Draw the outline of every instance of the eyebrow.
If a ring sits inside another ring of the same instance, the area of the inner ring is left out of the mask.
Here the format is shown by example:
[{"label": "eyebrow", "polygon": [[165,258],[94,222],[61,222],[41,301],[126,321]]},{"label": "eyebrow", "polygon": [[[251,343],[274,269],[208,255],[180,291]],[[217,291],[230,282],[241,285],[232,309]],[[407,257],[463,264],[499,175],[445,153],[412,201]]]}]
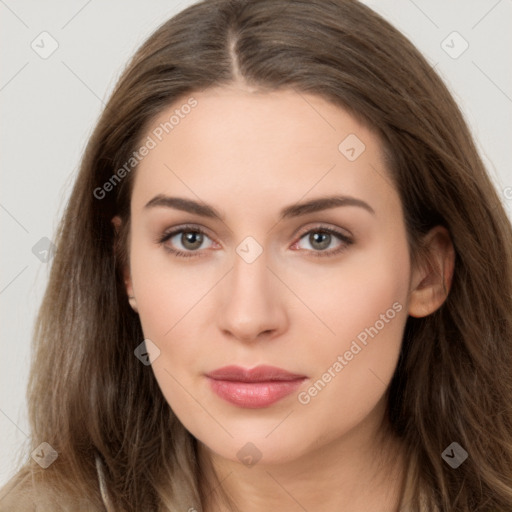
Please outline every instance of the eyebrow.
[{"label": "eyebrow", "polygon": [[[349,196],[335,195],[333,196],[321,197],[304,202],[291,205],[282,209],[280,213],[280,220],[297,217],[316,212],[343,206],[354,206],[362,208],[375,216],[375,210],[367,203],[359,199]],[[177,197],[172,197],[159,194],[152,199],[145,205],[144,209],[148,209],[156,207],[163,207],[176,209],[201,216],[220,220],[224,222],[224,216],[212,206],[205,203],[189,199]]]}]

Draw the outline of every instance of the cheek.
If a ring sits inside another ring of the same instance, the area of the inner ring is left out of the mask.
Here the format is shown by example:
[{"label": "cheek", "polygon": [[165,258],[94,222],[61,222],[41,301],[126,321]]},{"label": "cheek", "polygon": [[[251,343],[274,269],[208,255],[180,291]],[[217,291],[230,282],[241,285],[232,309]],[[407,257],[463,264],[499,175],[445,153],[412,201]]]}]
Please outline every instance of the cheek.
[{"label": "cheek", "polygon": [[409,254],[405,236],[400,233],[394,237],[382,237],[389,242],[376,244],[372,249],[350,254],[340,265],[337,270],[318,275],[316,291],[309,295],[311,308],[316,310],[330,331],[317,324],[317,332],[315,350],[311,353],[312,363],[316,370],[311,388],[305,390],[301,404],[311,404],[311,410],[320,415],[329,409],[326,404],[333,403],[339,405],[339,426],[360,419],[372,409],[383,395],[393,375],[399,356],[406,321],[410,271]]},{"label": "cheek", "polygon": [[172,261],[173,256],[160,247],[153,247],[138,241],[135,236],[130,259],[134,294],[137,300],[137,306],[144,337],[151,340],[160,350],[159,357],[152,363],[152,368],[162,390],[168,401],[172,398],[172,405],[180,408],[176,401],[190,402],[190,398],[181,386],[188,388],[191,384],[190,379],[195,378],[204,370],[204,358],[208,356],[211,345],[203,332],[208,324],[202,308],[208,299],[208,293],[218,279],[213,266],[205,265],[199,270],[192,271]]},{"label": "cheek", "polygon": [[195,273],[176,263],[173,255],[166,252],[164,248],[155,244],[151,245],[145,241],[134,236],[134,241],[131,248],[130,265],[134,293],[136,297],[139,315],[145,336],[152,339],[164,341],[171,338],[174,330],[183,320],[188,321],[187,315],[199,302],[214,281],[214,275],[210,279],[208,267],[204,267],[201,271],[201,278]]},{"label": "cheek", "polygon": [[135,247],[131,256],[131,268],[134,292],[136,296],[139,316],[145,339],[149,339],[159,348],[158,357],[152,359],[151,369],[166,400],[187,428],[192,428],[187,419],[199,417],[204,413],[195,401],[190,398],[189,392],[193,392],[196,382],[191,381],[193,374],[195,379],[199,372],[196,368],[200,361],[199,354],[201,349],[200,338],[190,332],[191,320],[198,311],[201,299],[207,290],[207,283],[194,279],[189,272],[181,272],[177,267],[170,264],[168,255],[161,249],[157,250]]},{"label": "cheek", "polygon": [[369,417],[384,397],[397,365],[407,315],[405,307],[397,301],[391,303],[387,300],[379,301],[375,299],[372,309],[351,318],[348,314],[346,322],[339,321],[335,326],[337,334],[333,342],[320,347],[312,353],[312,364],[317,370],[313,378],[297,397],[308,433],[313,438],[319,428],[327,439],[334,439],[351,431],[364,422],[365,418]]},{"label": "cheek", "polygon": [[[322,329],[325,347],[332,351],[340,350],[360,333],[376,324],[380,332],[387,334],[380,338],[392,338],[399,344],[400,323],[404,322],[403,315],[396,315],[398,309],[405,311],[408,300],[410,273],[409,251],[404,233],[398,230],[388,236],[383,236],[370,247],[364,247],[350,250],[333,266],[310,270],[301,269],[293,276],[289,273],[289,279],[296,283],[297,294],[307,299],[307,304],[330,330]],[[400,318],[399,322],[394,321],[396,317]],[[385,330],[381,327],[385,321]],[[381,314],[386,317],[381,321]]]},{"label": "cheek", "polygon": [[399,355],[406,321],[410,264],[405,238],[401,238],[386,246],[382,245],[375,250],[362,253],[339,272],[335,278],[325,282],[324,295],[316,294],[316,306],[334,334],[320,337],[312,355],[317,372],[298,401],[304,406],[306,416],[314,419],[314,423],[329,422],[338,433],[354,427],[374,408],[384,395],[395,370]]}]

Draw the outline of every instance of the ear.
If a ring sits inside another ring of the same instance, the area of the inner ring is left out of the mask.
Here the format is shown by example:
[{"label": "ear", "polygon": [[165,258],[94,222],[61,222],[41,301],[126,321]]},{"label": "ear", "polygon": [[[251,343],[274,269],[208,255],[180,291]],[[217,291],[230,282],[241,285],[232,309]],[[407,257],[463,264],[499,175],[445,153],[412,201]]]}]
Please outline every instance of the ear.
[{"label": "ear", "polygon": [[455,253],[450,235],[447,229],[441,226],[437,226],[429,231],[424,237],[423,242],[424,251],[421,252],[412,271],[408,314],[418,318],[427,316],[439,308],[447,298],[452,282],[455,260]]},{"label": "ear", "polygon": [[[133,310],[138,313],[137,305],[135,295],[133,290],[133,286],[132,281],[130,270],[127,264],[123,269],[123,274],[125,286],[126,291],[129,303]],[[116,232],[116,237],[118,236],[122,225],[122,219],[118,216],[116,216],[111,219],[112,223]],[[116,243],[113,250],[117,250],[117,245]]]}]

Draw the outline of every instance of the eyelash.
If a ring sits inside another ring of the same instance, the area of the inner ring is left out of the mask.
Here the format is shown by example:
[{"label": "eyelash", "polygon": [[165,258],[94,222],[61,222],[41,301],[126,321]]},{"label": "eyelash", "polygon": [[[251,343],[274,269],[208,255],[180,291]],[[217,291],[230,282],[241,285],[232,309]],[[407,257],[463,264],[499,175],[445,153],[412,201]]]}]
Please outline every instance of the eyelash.
[{"label": "eyelash", "polygon": [[[306,235],[313,233],[326,233],[336,236],[342,243],[338,248],[322,251],[306,250],[315,257],[324,257],[333,256],[341,253],[349,246],[353,244],[353,240],[346,235],[332,228],[320,226],[316,226],[299,235],[298,240],[293,245],[299,242]],[[163,244],[176,235],[180,233],[187,232],[198,233],[209,237],[205,230],[196,225],[184,225],[163,233],[164,234],[155,241],[159,244],[163,245],[165,250],[177,257],[200,257],[204,255],[198,251],[183,251],[171,248]]]}]

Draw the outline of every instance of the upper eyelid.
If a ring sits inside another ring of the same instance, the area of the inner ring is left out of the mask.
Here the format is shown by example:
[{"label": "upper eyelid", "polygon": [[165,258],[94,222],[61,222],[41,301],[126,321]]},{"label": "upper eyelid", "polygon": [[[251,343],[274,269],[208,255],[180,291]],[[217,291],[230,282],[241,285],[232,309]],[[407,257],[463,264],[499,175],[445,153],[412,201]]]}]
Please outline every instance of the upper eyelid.
[{"label": "upper eyelid", "polygon": [[211,238],[213,238],[209,234],[209,230],[200,225],[188,224],[184,224],[186,225],[181,225],[163,230],[162,235],[161,233],[161,238],[173,236],[181,232],[192,232],[196,231],[205,234]]},{"label": "upper eyelid", "polygon": [[294,233],[294,237],[301,237],[308,233],[312,231],[325,231],[333,234],[337,234],[343,237],[353,239],[353,236],[351,232],[345,228],[337,227],[333,227],[326,224],[319,223],[315,225],[305,228],[301,228]]}]

